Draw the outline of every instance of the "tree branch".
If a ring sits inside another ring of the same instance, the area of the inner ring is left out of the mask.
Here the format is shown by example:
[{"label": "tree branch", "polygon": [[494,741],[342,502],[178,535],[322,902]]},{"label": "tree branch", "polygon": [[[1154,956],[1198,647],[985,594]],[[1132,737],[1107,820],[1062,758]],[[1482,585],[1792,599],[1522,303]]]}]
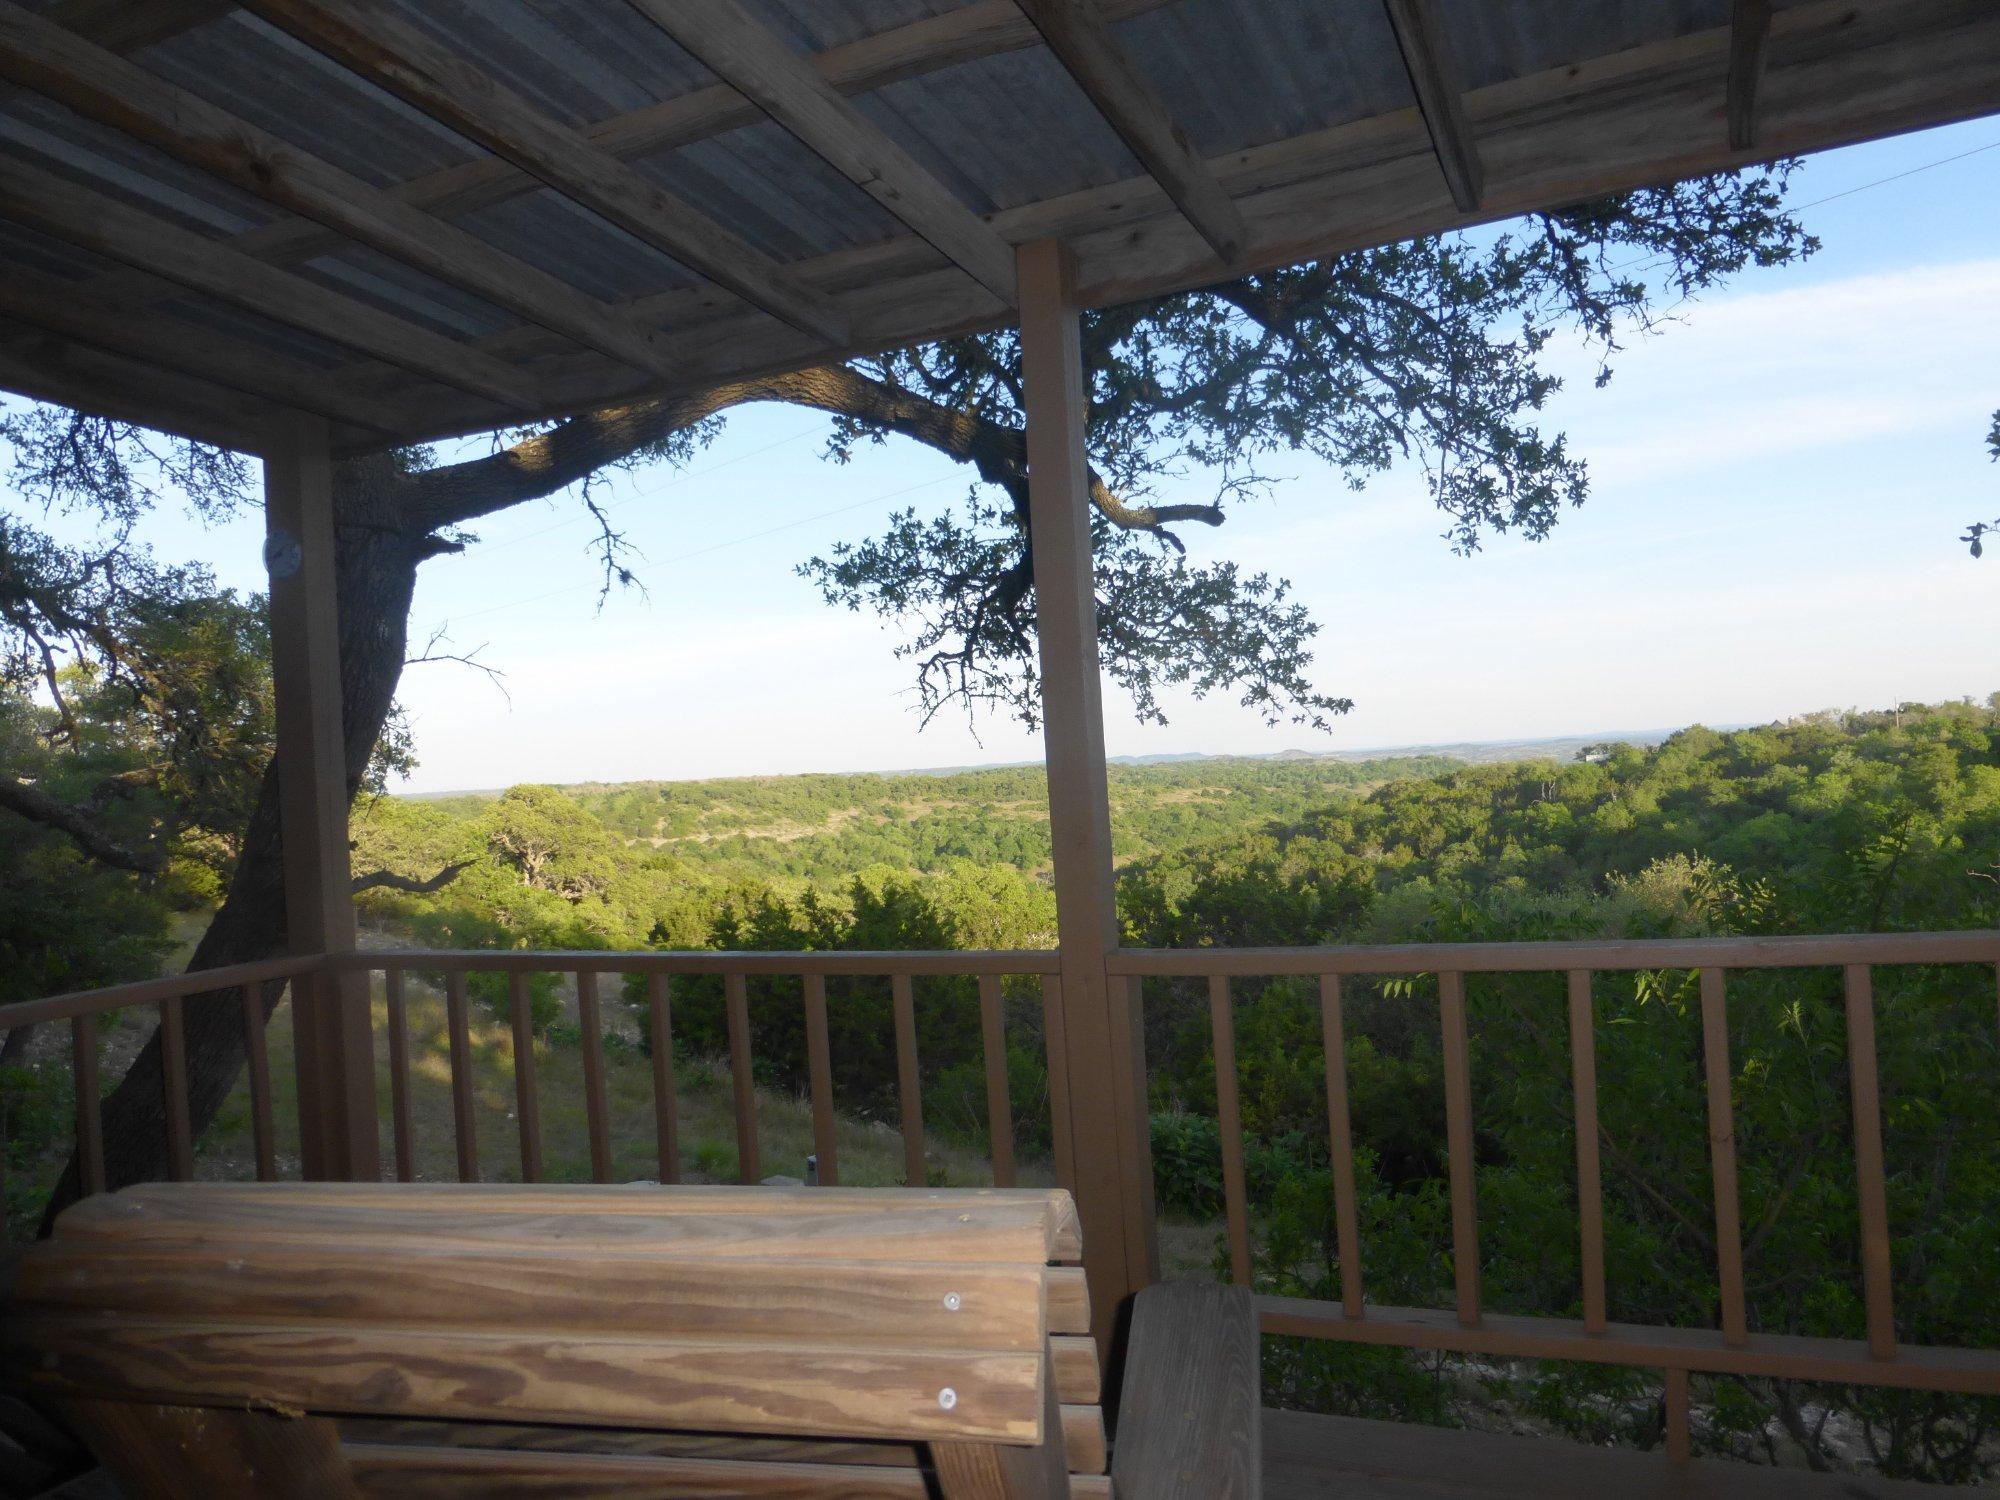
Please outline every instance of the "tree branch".
[{"label": "tree branch", "polygon": [[384,870],[378,870],[354,877],[350,888],[352,895],[375,889],[388,889],[410,894],[432,894],[447,885],[472,864],[472,860],[463,860],[447,865],[436,874],[426,879],[400,875]]},{"label": "tree branch", "polygon": [[156,850],[134,850],[105,833],[81,810],[64,803],[42,791],[32,783],[10,776],[0,776],[0,806],[27,820],[67,835],[83,852],[102,863],[144,875],[157,872],[162,859]]}]

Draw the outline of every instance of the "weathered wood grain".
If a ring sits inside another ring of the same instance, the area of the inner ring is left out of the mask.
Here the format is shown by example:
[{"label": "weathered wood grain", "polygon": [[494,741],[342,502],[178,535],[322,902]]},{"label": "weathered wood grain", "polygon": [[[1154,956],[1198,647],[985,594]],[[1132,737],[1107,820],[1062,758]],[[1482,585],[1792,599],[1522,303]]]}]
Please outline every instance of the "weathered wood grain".
[{"label": "weathered wood grain", "polygon": [[[720,1268],[715,1261],[571,1252],[553,1276],[548,1258],[532,1253],[442,1253],[416,1248],[394,1255],[394,1275],[382,1276],[382,1251],[329,1244],[170,1248],[86,1243],[23,1260],[11,1299],[17,1310],[101,1311],[235,1322],[312,1321],[347,1327],[394,1323],[456,1329],[583,1331],[704,1339],[795,1338],[854,1347],[920,1346],[1033,1351],[1043,1340],[1041,1273],[1032,1266],[865,1261],[738,1260]],[[1095,1349],[1086,1341],[1064,1343],[1059,1363],[1067,1400],[1095,1401]]]},{"label": "weathered wood grain", "polygon": [[432,1252],[510,1249],[564,1254],[613,1251],[670,1258],[783,1258],[859,1260],[901,1257],[915,1260],[1041,1264],[1048,1235],[1041,1213],[1007,1205],[955,1208],[933,1204],[914,1209],[792,1215],[775,1204],[769,1213],[645,1213],[586,1210],[564,1213],[552,1202],[541,1212],[483,1213],[472,1207],[432,1210],[406,1225],[380,1213],[346,1211],[334,1206],[172,1199],[166,1195],[126,1192],[78,1205],[63,1217],[58,1237],[249,1249],[268,1244],[317,1245],[336,1235],[388,1253],[420,1248]]},{"label": "weathered wood grain", "polygon": [[361,1493],[409,1500],[476,1495],[498,1497],[616,1498],[622,1500],[863,1500],[922,1500],[930,1493],[922,1472],[915,1468],[618,1454],[557,1453],[400,1445],[351,1444],[345,1452]]},{"label": "weathered wood grain", "polygon": [[[732,1431],[1030,1442],[1040,1433],[1042,1355],[954,1349],[860,1350],[797,1344],[696,1342],[630,1337],[475,1332],[418,1327],[201,1323],[118,1314],[115,1318],[33,1315],[11,1319],[0,1341],[37,1387],[73,1395],[120,1395],[203,1404],[259,1403],[308,1410],[615,1425],[651,1424]],[[948,1388],[956,1395],[948,1407],[938,1397]]]},{"label": "weathered wood grain", "polygon": [[1119,1438],[1112,1480],[1119,1494],[1175,1500],[1252,1500],[1260,1493],[1262,1467],[1258,1324],[1254,1299],[1247,1288],[1191,1283],[1164,1283],[1142,1290],[1135,1301],[1120,1404]]},{"label": "weathered wood grain", "polygon": [[56,1404],[71,1425],[82,1434],[123,1493],[138,1500],[148,1497],[202,1496],[204,1500],[338,1500],[358,1494],[332,1422],[327,1419],[133,1402],[66,1398]]}]

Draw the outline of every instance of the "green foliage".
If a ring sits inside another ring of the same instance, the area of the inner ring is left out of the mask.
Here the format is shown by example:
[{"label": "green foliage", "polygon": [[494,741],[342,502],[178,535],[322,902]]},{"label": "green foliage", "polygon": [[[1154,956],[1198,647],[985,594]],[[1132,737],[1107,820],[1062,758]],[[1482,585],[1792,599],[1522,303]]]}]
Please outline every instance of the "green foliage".
[{"label": "green foliage", "polygon": [[[2000,714],[1992,703],[1808,719],[1730,734],[1690,729],[1649,752],[1622,746],[1587,764],[1478,766],[1341,800],[1297,823],[1167,855],[1127,872],[1121,887],[1129,939],[1142,943],[1487,941],[1995,926],[2000,907]],[[1876,972],[1877,1039],[1899,1338],[1922,1344],[1999,1345],[2000,1119],[1989,1103],[2000,1083],[1989,967],[1917,965]],[[1751,1327],[1847,1339],[1864,1333],[1841,975],[1812,971],[1742,971],[1729,977],[1729,1038]],[[1599,974],[1594,993],[1610,1312],[1613,1320],[1714,1327],[1718,1316],[1700,1012],[1693,974]],[[1561,975],[1481,975],[1467,983],[1485,1303],[1502,1311],[1574,1317],[1580,1310],[1567,1014]],[[1447,1306],[1453,1295],[1435,982],[1362,978],[1343,981],[1363,1263],[1371,1302]],[[1341,1294],[1330,1179],[1317,995],[1290,980],[1237,982],[1236,1039],[1259,1286],[1320,1299]],[[1964,1479],[1991,1462],[1992,1403],[1724,1379],[1705,1390],[1700,1442],[1713,1450],[1771,1458],[1774,1432],[1825,1460],[1807,1404],[1857,1423],[1885,1473]],[[1204,985],[1163,982],[1149,987],[1147,1020],[1155,1102],[1194,1112],[1154,1121],[1160,1203],[1202,1220],[1217,1214],[1213,1068]],[[1270,1351],[1266,1392],[1302,1404],[1434,1420],[1471,1368],[1414,1357],[1281,1345]],[[1498,1379],[1513,1406],[1590,1441],[1659,1442],[1656,1407],[1628,1375],[1556,1365]]]}]

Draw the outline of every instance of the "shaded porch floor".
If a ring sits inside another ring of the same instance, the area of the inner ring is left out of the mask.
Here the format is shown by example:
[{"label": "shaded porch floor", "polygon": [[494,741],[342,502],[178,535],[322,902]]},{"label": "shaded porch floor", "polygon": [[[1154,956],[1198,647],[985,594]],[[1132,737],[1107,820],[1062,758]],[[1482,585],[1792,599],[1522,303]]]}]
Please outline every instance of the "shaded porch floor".
[{"label": "shaded porch floor", "polygon": [[1517,1500],[1768,1500],[1933,1500],[1988,1491],[1836,1474],[1823,1474],[1707,1459],[1673,1466],[1661,1454],[1596,1448],[1561,1440],[1425,1427],[1381,1421],[1304,1414],[1267,1408],[1264,1412],[1265,1500]]},{"label": "shaded porch floor", "polygon": [[[1265,1500],[1607,1500],[1912,1500],[1938,1500],[1979,1491],[1844,1475],[1826,1475],[1705,1459],[1674,1467],[1659,1454],[1593,1448],[1560,1440],[1443,1429],[1266,1409],[1264,1413]],[[117,1488],[100,1471],[47,1492],[45,1500],[120,1500]]]}]

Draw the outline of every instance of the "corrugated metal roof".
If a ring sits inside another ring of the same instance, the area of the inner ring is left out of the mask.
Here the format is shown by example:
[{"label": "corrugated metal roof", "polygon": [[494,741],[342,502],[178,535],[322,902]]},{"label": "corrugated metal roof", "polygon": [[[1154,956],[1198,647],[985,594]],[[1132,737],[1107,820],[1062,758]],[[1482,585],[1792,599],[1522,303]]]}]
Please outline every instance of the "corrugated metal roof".
[{"label": "corrugated metal roof", "polygon": [[890,29],[963,8],[971,0],[748,0],[749,7],[799,51],[816,52],[844,45]]},{"label": "corrugated metal roof", "polygon": [[1238,0],[1186,0],[1117,24],[1114,32],[1159,92],[1172,115],[1206,156],[1310,132],[1405,106],[1412,96],[1381,0],[1266,0],[1257,7],[1257,25],[1247,25]]},{"label": "corrugated metal roof", "polygon": [[486,154],[483,149],[255,17],[239,11],[229,17],[149,47],[139,57],[148,70],[377,186],[388,186]]},{"label": "corrugated metal roof", "polygon": [[1545,0],[1438,0],[1445,31],[1451,42],[1453,58],[1468,88],[1475,88],[1729,23],[1730,0],[1594,0],[1584,5],[1551,5]]},{"label": "corrugated metal roof", "polygon": [[979,213],[993,211],[1138,175],[1136,160],[1050,54],[1037,50],[1010,53],[958,64],[857,98],[863,112]]},{"label": "corrugated metal roof", "polygon": [[[990,320],[994,298],[874,198],[773,122],[710,107],[729,97],[703,65],[621,0],[383,0],[398,18],[557,121],[625,144],[678,140],[630,161],[642,177],[814,287],[833,287],[857,348]],[[1000,0],[744,0],[786,46],[807,55],[892,36],[853,55],[883,58],[893,82],[852,96],[854,107],[1007,239],[1060,233],[1074,244],[1092,295],[1134,295],[1194,284],[1223,268],[1054,54]],[[1384,234],[1457,221],[1416,116],[1408,73],[1381,0],[1108,0],[1113,38],[1264,241],[1250,257],[1315,236],[1334,248],[1369,230],[1347,191],[1374,198]],[[684,344],[719,368],[769,368],[827,353],[784,320],[754,311],[657,247],[516,168],[282,31],[238,10],[137,50],[137,65],[378,187],[397,187],[447,173],[451,221],[488,244],[611,305],[640,301],[670,335],[713,324]],[[1731,0],[1438,0],[1447,62],[1468,90],[1702,33],[1659,77],[1671,107],[1647,114],[1643,68],[1593,98],[1562,81],[1545,94],[1560,111],[1636,110],[1607,132],[1576,125],[1574,152],[1607,182],[1702,160],[1730,161],[1719,140]],[[1789,15],[1773,35],[1773,67],[1792,69],[1773,96],[1810,138],[1849,139],[1847,89],[1877,90],[1861,129],[1893,129],[2000,108],[2000,8],[1967,0],[1877,0],[1815,18]],[[0,157],[39,165],[223,241],[289,217],[269,203],[36,95],[0,87]],[[500,352],[588,397],[596,369],[606,390],[630,387],[632,371],[371,248],[294,224],[261,240],[300,275],[465,341],[504,334]],[[315,365],[356,363],[325,330],[302,333],[189,292],[174,302],[216,329]],[[0,224],[0,261],[88,282],[111,265],[44,235]],[[1531,134],[1552,125],[1530,108],[1495,123],[1497,174],[1540,171],[1566,147]],[[968,35],[1002,48],[969,58],[961,45],[926,59],[913,38],[952,37],[960,12],[977,24]],[[412,379],[412,402],[440,412],[459,397]],[[1897,69],[1928,80],[1920,98]],[[1825,69],[1846,82],[1817,88]]]}]

